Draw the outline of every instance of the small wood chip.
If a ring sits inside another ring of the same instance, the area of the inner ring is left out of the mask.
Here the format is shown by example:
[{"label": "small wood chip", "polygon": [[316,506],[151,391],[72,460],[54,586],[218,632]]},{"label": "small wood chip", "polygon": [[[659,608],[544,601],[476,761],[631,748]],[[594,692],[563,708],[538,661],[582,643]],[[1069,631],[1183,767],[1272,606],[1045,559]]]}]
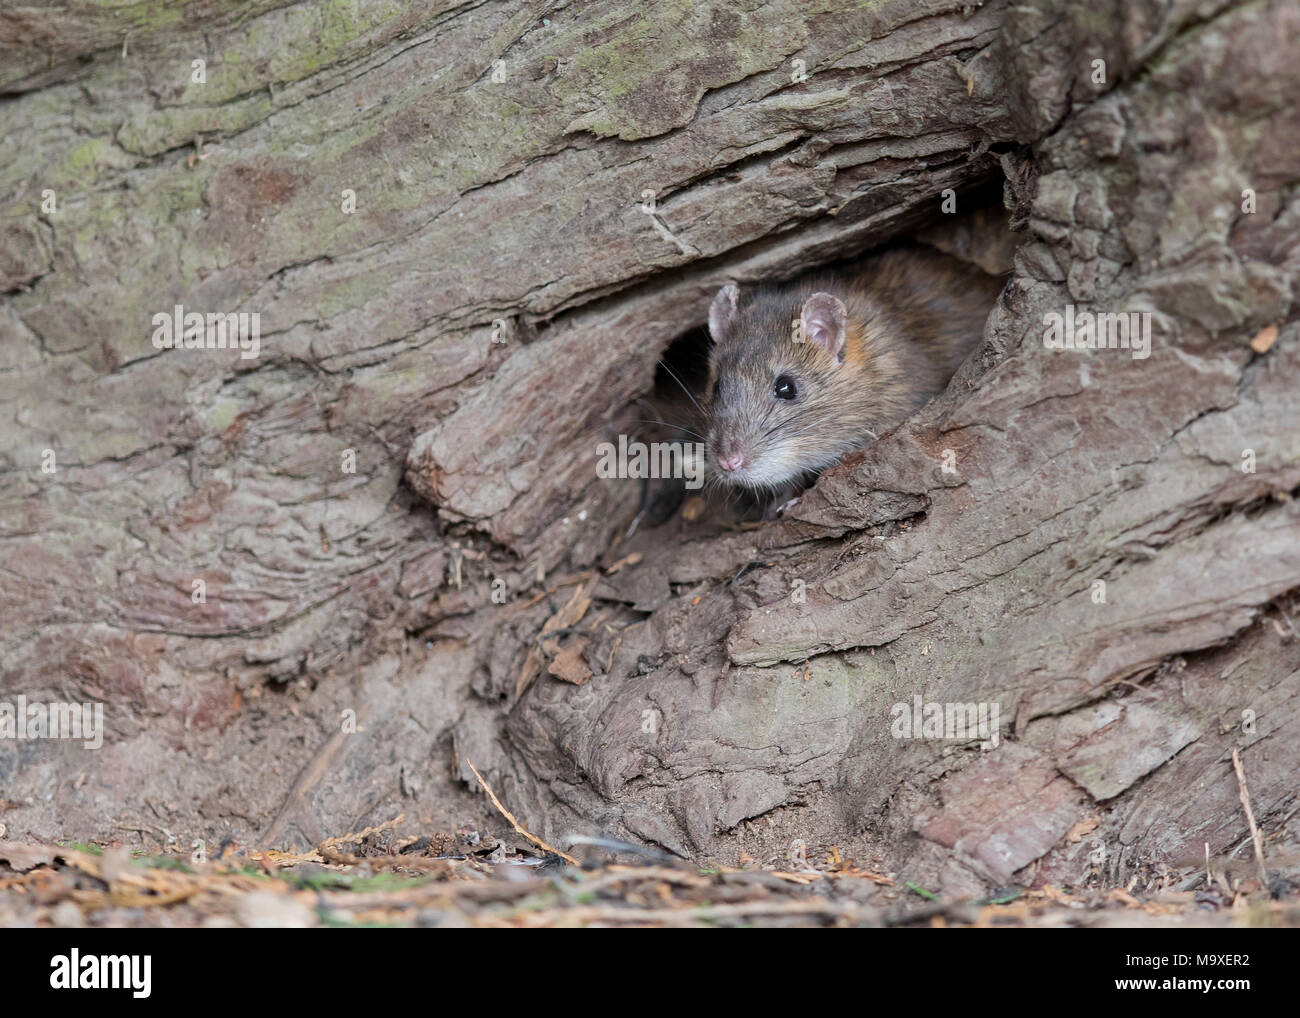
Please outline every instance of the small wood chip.
[{"label": "small wood chip", "polygon": [[697,496],[693,496],[687,499],[681,511],[681,515],[684,520],[691,522],[698,520],[703,514],[707,505],[703,498]]},{"label": "small wood chip", "polygon": [[642,553],[638,552],[634,552],[620,559],[611,565],[607,570],[607,575],[614,575],[626,566],[633,566],[639,563],[643,557]]},{"label": "small wood chip", "polygon": [[1256,353],[1261,354],[1267,352],[1276,340],[1278,336],[1278,327],[1275,325],[1268,325],[1259,331],[1254,338],[1250,341],[1250,345]]}]

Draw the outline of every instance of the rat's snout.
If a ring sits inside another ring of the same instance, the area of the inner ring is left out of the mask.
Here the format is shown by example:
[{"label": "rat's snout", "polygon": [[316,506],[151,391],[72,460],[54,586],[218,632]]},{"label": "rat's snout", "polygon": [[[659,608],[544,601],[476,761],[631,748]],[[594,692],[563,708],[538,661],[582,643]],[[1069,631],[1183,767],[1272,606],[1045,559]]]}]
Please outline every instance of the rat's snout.
[{"label": "rat's snout", "polygon": [[725,475],[733,475],[745,466],[748,458],[742,443],[734,435],[724,432],[720,434],[711,434],[708,448],[712,458],[720,472]]},{"label": "rat's snout", "polygon": [[743,467],[745,460],[744,454],[738,450],[729,450],[728,453],[719,455],[718,460],[718,465],[723,471],[730,472],[734,472]]},{"label": "rat's snout", "polygon": [[729,421],[715,421],[710,429],[706,444],[706,455],[717,476],[726,483],[742,485],[754,466],[755,454],[750,436]]}]

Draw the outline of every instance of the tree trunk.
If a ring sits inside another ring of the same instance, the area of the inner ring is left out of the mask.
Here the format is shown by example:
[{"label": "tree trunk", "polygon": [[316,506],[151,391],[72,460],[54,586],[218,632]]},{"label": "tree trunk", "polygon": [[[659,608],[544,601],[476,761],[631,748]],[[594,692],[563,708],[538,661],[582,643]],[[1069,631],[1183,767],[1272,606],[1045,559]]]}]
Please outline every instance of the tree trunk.
[{"label": "tree trunk", "polygon": [[[517,817],[542,837],[600,833],[724,862],[839,850],[952,894],[1021,881],[1165,881],[1174,869],[1252,851],[1231,751],[1239,748],[1255,817],[1271,847],[1300,835],[1300,638],[1293,619],[1300,569],[1300,330],[1292,304],[1300,253],[1300,12],[1293,3],[887,2],[859,8],[751,0],[667,4],[259,3],[122,7],[62,3],[0,12],[6,153],[0,172],[0,485],[3,700],[105,702],[104,748],[48,740],[0,744],[0,819],[11,836],[303,842],[405,811],[415,829],[498,822],[466,764],[471,760]],[[821,479],[779,522],[731,533],[677,515],[654,527],[641,483],[596,478],[596,445],[624,428],[674,340],[690,344],[721,281],[783,277],[918,232],[953,250],[971,235],[943,214],[949,188],[961,213],[1000,180],[1017,239],[1014,267],[975,354],[941,398]],[[174,309],[259,314],[259,352],[155,347],[155,317]],[[1150,313],[1151,352],[1047,349],[1045,326],[1068,313]],[[927,705],[981,705],[997,714],[983,732],[922,729]]]}]

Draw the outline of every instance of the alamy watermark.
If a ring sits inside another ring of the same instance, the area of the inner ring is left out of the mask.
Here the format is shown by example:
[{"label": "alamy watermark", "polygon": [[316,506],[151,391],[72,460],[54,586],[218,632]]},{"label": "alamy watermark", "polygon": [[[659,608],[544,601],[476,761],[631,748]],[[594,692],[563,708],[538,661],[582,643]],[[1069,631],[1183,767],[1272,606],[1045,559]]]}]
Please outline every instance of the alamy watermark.
[{"label": "alamy watermark", "polygon": [[998,702],[962,703],[924,702],[922,695],[915,695],[912,704],[897,702],[891,709],[891,733],[895,739],[948,739],[968,741],[977,738],[981,740],[981,749],[996,749],[1000,742],[1000,706]]},{"label": "alamy watermark", "polygon": [[171,312],[158,312],[151,317],[154,328],[152,342],[155,349],[240,349],[242,359],[254,359],[260,354],[260,312],[214,313],[187,312],[182,305],[176,304]]},{"label": "alamy watermark", "polygon": [[601,442],[597,447],[596,475],[601,479],[618,478],[643,479],[686,478],[685,487],[693,490],[702,487],[704,482],[705,454],[703,443],[682,443],[676,442],[648,443],[629,441],[627,435],[620,435],[617,447],[612,442]]},{"label": "alamy watermark", "polygon": [[103,743],[103,704],[99,702],[82,703],[46,702],[30,702],[21,694],[14,703],[0,701],[0,740],[10,739],[15,740],[60,739],[82,740],[86,749],[99,749]]},{"label": "alamy watermark", "polygon": [[1142,311],[1093,313],[1088,311],[1076,312],[1074,304],[1067,304],[1064,313],[1050,312],[1043,315],[1044,330],[1043,335],[1044,346],[1048,349],[1092,350],[1097,349],[1127,349],[1132,351],[1132,358],[1136,360],[1149,358],[1151,349],[1151,311]]},{"label": "alamy watermark", "polygon": [[151,955],[114,955],[82,954],[74,946],[67,955],[55,954],[50,961],[51,970],[49,985],[54,989],[115,989],[132,991],[133,998],[143,999],[151,995]]}]

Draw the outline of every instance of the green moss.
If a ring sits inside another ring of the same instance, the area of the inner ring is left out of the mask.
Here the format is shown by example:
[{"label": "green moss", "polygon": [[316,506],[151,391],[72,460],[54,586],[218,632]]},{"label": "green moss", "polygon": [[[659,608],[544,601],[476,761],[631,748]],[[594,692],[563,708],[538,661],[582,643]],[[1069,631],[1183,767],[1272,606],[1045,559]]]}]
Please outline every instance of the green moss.
[{"label": "green moss", "polygon": [[115,26],[140,32],[151,33],[173,27],[181,23],[187,4],[184,0],[158,0],[154,2],[124,3],[119,0],[85,0],[87,5],[100,7],[111,14]]},{"label": "green moss", "polygon": [[174,106],[155,111],[138,111],[119,129],[118,140],[124,149],[144,155],[154,155],[192,143],[200,136],[213,137],[237,133],[263,120],[275,110],[269,94],[262,92],[238,102],[228,102],[213,106]]},{"label": "green moss", "polygon": [[[803,45],[808,35],[803,13],[789,1],[764,4],[728,3],[703,6],[684,0],[673,0],[635,18],[614,11],[581,33],[575,28],[556,41],[554,53],[575,53],[572,72],[560,76],[555,87],[556,96],[577,118],[573,127],[600,135],[616,135],[628,140],[651,136],[684,124],[694,113],[695,103],[706,91],[770,69]],[[584,40],[603,32],[608,35],[593,46]],[[674,94],[675,102],[655,101],[666,91]]]},{"label": "green moss", "polygon": [[111,139],[106,137],[96,137],[87,140],[66,152],[55,166],[48,185],[58,192],[81,191],[92,189],[99,181],[103,171],[115,169],[130,165],[133,161],[125,157]]},{"label": "green moss", "polygon": [[350,50],[359,48],[368,35],[408,13],[406,6],[397,2],[361,4],[356,0],[326,0],[308,7],[295,7],[248,24],[246,34],[227,36],[228,47],[221,53],[219,61],[209,66],[209,84],[219,79],[222,69],[239,70],[241,74],[232,76],[224,85],[246,91],[249,87],[247,72],[253,67],[261,66],[260,81],[281,83],[296,82],[340,63]]},{"label": "green moss", "polygon": [[429,882],[429,877],[407,877],[389,872],[382,872],[368,876],[362,876],[346,872],[321,871],[303,875],[285,874],[284,879],[301,889],[321,890],[335,888],[343,888],[356,892],[403,890],[419,887]]},{"label": "green moss", "polygon": [[240,402],[232,399],[223,399],[217,401],[209,410],[205,417],[206,429],[207,433],[219,433],[231,426],[243,408]]},{"label": "green moss", "polygon": [[181,858],[177,856],[161,855],[142,855],[132,858],[132,864],[139,867],[177,871],[191,874],[195,871]]}]

